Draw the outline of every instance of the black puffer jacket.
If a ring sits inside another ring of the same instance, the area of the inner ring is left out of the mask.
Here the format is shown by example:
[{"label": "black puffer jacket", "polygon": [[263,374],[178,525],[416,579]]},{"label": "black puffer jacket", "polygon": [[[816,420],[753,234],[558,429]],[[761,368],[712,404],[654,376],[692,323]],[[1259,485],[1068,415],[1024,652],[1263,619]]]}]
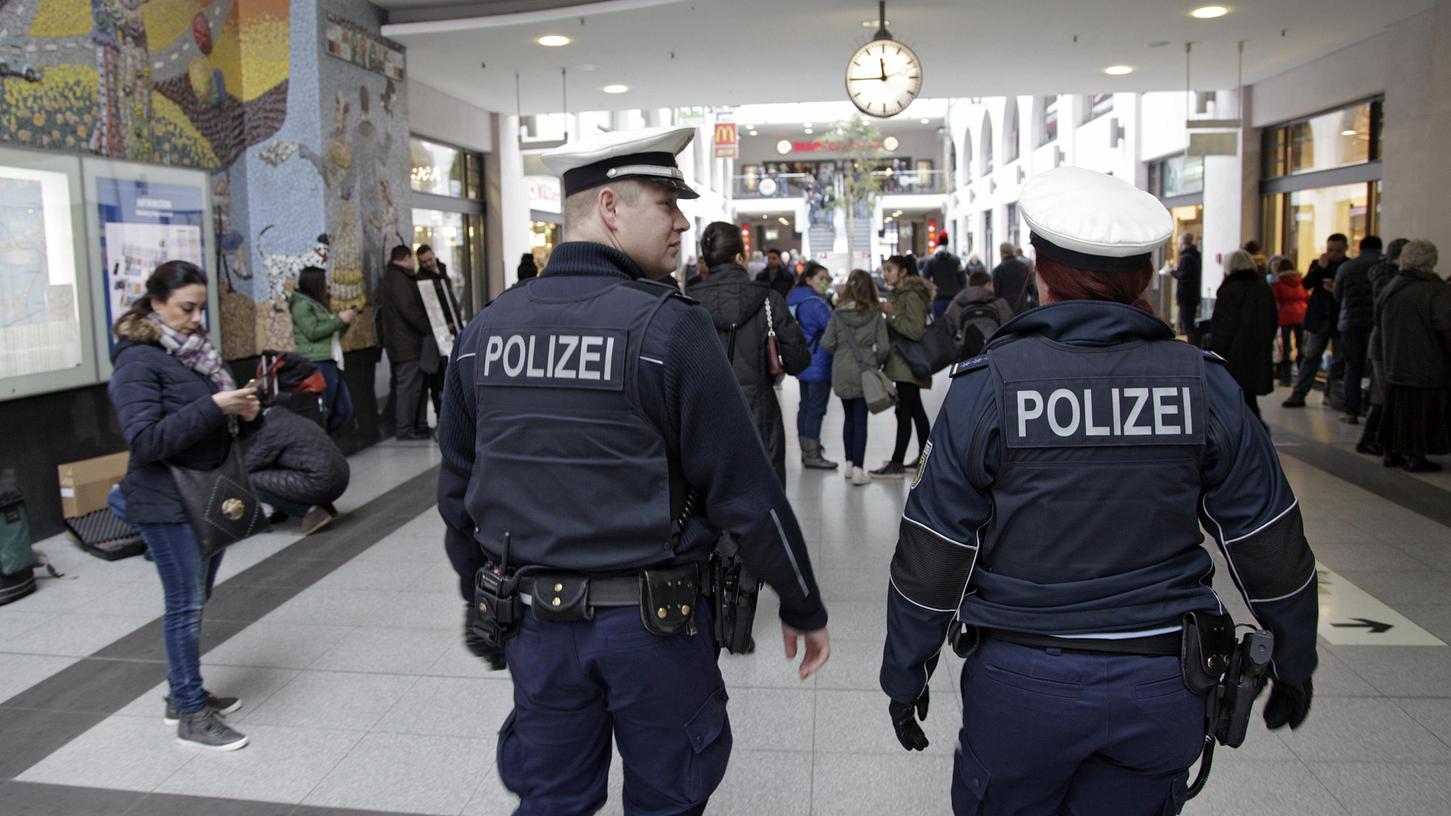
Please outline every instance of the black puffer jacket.
[{"label": "black puffer jacket", "polygon": [[[781,412],[767,364],[767,325],[764,307],[769,298],[778,347],[787,374],[797,375],[810,365],[811,353],[799,325],[790,313],[785,299],[767,284],[751,280],[746,270],[737,264],[731,263],[711,268],[707,280],[687,288],[687,295],[699,301],[711,314],[722,345],[731,356],[732,368],[754,417],[764,445],[778,477],[785,483],[785,433]],[[731,354],[733,333],[735,345]]]},{"label": "black puffer jacket", "polygon": [[1374,296],[1370,275],[1371,270],[1381,263],[1383,256],[1379,251],[1365,251],[1355,258],[1344,262],[1337,271],[1334,284],[1335,296],[1340,306],[1337,324],[1337,330],[1366,333],[1370,331],[1374,322]]},{"label": "black puffer jacket", "polygon": [[284,408],[274,407],[267,410],[265,426],[246,441],[245,462],[256,488],[282,499],[303,504],[314,505],[332,502],[345,492],[350,480],[350,468],[346,458],[326,433],[316,424]]}]

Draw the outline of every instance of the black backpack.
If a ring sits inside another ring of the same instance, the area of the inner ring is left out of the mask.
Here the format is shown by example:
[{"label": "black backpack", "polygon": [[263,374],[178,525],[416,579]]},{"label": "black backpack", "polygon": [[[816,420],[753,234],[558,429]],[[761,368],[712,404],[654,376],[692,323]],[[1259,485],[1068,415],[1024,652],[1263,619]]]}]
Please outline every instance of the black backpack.
[{"label": "black backpack", "polygon": [[976,356],[981,353],[988,340],[1001,325],[997,309],[992,301],[968,305],[958,317],[958,338],[957,361],[962,361]]}]

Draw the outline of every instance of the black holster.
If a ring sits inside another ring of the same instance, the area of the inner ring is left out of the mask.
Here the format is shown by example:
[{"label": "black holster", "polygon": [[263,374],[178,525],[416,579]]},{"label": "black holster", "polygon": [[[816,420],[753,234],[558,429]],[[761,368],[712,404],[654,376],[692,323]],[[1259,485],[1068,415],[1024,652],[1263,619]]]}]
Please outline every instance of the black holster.
[{"label": "black holster", "polygon": [[710,595],[714,613],[714,635],[717,646],[733,654],[750,653],[754,647],[752,636],[755,615],[762,581],[754,577],[744,565],[728,538],[722,537],[722,543],[727,545],[713,552],[710,559],[711,590]]},{"label": "black holster", "polygon": [[981,642],[982,632],[980,628],[954,619],[953,624],[948,633],[948,640],[955,654],[960,658],[965,660],[976,652]]},{"label": "black holster", "polygon": [[1234,621],[1228,614],[1214,615],[1199,611],[1186,613],[1182,621],[1183,626],[1180,657],[1184,682],[1188,690],[1196,694],[1206,694],[1219,685],[1229,667],[1235,646],[1234,637]]},{"label": "black holster", "polygon": [[523,602],[517,587],[518,575],[506,573],[496,566],[487,565],[476,572],[472,630],[484,643],[492,647],[502,648],[505,642],[516,634],[523,618]]},{"label": "black holster", "polygon": [[1239,747],[1245,739],[1254,701],[1263,689],[1268,679],[1267,675],[1273,653],[1274,637],[1269,631],[1255,630],[1245,634],[1234,650],[1223,680],[1207,699],[1207,732],[1220,744],[1233,748]]}]

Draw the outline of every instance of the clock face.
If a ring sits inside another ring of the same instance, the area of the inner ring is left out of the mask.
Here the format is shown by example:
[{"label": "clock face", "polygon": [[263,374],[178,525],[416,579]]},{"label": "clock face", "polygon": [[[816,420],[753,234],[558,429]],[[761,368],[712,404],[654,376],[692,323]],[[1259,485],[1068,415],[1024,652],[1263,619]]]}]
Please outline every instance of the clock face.
[{"label": "clock face", "polygon": [[906,46],[889,38],[869,42],[856,51],[846,69],[846,86],[849,97],[858,109],[869,115],[883,118],[895,115],[904,110],[920,93],[922,81],[921,64],[916,54]]}]

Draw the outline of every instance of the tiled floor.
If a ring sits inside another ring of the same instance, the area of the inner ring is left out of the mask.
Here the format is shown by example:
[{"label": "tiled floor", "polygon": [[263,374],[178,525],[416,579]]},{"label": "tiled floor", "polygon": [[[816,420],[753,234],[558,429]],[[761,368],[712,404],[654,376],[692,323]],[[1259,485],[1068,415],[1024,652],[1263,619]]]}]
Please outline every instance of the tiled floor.
[{"label": "tiled floor", "polygon": [[[512,704],[508,673],[490,673],[457,642],[460,602],[441,544],[442,523],[424,499],[408,521],[356,555],[340,556],[300,591],[276,577],[255,586],[277,590],[277,603],[258,619],[216,625],[223,640],[202,658],[209,687],[246,699],[233,721],[253,739],[245,751],[203,755],[177,745],[160,717],[164,664],[135,664],[155,687],[109,706],[53,691],[56,721],[75,722],[76,736],[0,782],[0,813],[325,813],[356,809],[433,814],[505,814],[513,807],[494,770],[494,734]],[[893,738],[876,678],[884,627],[885,574],[907,485],[902,480],[852,487],[836,472],[803,471],[789,463],[789,486],[831,614],[832,660],[814,679],[799,682],[774,639],[775,598],[762,596],[755,655],[722,658],[736,748],[711,814],[948,814],[947,790],[955,728],[961,709],[953,658],[933,677],[934,705],[925,727],[933,745],[923,754],[904,754]],[[1185,813],[1332,814],[1451,814],[1451,648],[1334,646],[1322,640],[1315,709],[1302,730],[1271,734],[1258,725],[1242,750],[1220,750],[1209,789]],[[1451,637],[1451,533],[1435,502],[1451,499],[1451,477],[1392,474],[1352,452],[1356,431],[1319,406],[1286,412],[1273,397],[1263,401],[1320,562],[1444,640]],[[68,576],[0,611],[0,746],[9,714],[69,668],[160,615],[160,594],[152,567],[140,559],[103,564],[62,541],[43,545]],[[429,445],[389,443],[353,457],[354,482],[343,509],[359,509],[438,462]],[[295,558],[294,537],[281,531],[243,543],[228,555],[222,578],[231,579],[278,553]],[[872,418],[868,467],[889,456],[894,422],[889,414]],[[840,407],[833,403],[824,435],[830,456],[840,455]],[[322,551],[368,531],[342,527],[333,539],[317,538]],[[789,380],[781,397],[789,429],[794,421],[795,388]],[[605,813],[620,813],[618,760]],[[1217,586],[1244,616],[1222,569]],[[934,413],[945,383],[928,393]]]}]

